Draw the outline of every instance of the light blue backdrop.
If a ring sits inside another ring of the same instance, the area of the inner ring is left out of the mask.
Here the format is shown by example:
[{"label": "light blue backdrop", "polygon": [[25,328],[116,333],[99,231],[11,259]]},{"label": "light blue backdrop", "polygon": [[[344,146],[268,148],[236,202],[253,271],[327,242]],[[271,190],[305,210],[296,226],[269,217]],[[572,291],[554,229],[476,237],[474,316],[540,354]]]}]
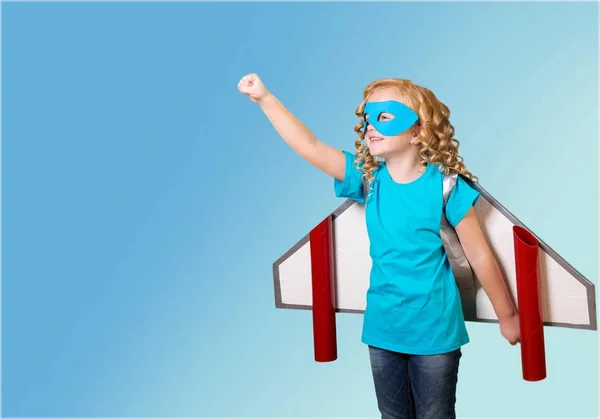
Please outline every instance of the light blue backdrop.
[{"label": "light blue backdrop", "polygon": [[[343,201],[334,197],[332,180],[308,165],[282,142],[257,106],[238,93],[236,86],[243,74],[256,71],[286,106],[328,144],[352,150],[354,110],[368,81],[385,76],[404,77],[431,88],[450,108],[462,156],[483,187],[591,281],[597,284],[598,4],[405,3],[245,3],[95,3],[3,3],[2,8],[2,247],[2,396],[4,416],[196,416],[378,416],[366,349],[360,342],[361,315],[337,316],[339,360],[321,365],[313,361],[311,312],[274,309],[272,263]],[[521,379],[520,351],[503,340],[496,325],[468,323],[472,342],[465,349],[459,381],[457,410],[460,417],[598,416],[598,336],[597,332],[546,328],[548,379],[532,384]]]}]

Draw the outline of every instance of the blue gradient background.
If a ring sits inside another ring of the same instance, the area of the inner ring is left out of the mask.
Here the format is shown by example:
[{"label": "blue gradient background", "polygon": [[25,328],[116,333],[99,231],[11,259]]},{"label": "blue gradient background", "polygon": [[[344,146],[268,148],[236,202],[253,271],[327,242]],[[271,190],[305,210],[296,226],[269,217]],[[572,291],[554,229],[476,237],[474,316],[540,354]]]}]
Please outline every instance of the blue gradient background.
[{"label": "blue gradient background", "polygon": [[[272,263],[343,201],[334,197],[332,180],[295,155],[276,134],[258,107],[237,92],[239,77],[255,71],[290,110],[331,146],[353,149],[354,110],[368,81],[385,76],[404,77],[431,88],[450,108],[462,156],[483,187],[591,281],[597,284],[598,139],[598,4],[354,3],[279,3],[2,4],[2,163],[3,167],[2,374],[3,416],[196,416],[378,416],[366,349],[360,342],[362,315],[337,315],[339,360],[324,365],[313,362],[311,312],[274,309]],[[496,325],[468,323],[472,342],[464,348],[456,408],[460,417],[573,417],[598,415],[598,336],[597,332],[546,328],[548,379],[532,384],[521,379],[520,351],[503,341]]]}]

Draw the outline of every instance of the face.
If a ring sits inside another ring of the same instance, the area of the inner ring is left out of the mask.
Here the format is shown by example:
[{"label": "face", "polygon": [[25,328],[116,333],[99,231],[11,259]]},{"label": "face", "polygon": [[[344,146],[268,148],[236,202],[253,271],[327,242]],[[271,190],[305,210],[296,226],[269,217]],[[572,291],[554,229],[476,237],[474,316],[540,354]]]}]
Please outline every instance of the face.
[{"label": "face", "polygon": [[394,154],[404,153],[412,146],[411,142],[417,138],[417,132],[414,125],[419,116],[412,110],[402,103],[402,99],[397,89],[390,87],[376,89],[369,97],[365,109],[366,129],[365,136],[371,155],[386,158]]}]

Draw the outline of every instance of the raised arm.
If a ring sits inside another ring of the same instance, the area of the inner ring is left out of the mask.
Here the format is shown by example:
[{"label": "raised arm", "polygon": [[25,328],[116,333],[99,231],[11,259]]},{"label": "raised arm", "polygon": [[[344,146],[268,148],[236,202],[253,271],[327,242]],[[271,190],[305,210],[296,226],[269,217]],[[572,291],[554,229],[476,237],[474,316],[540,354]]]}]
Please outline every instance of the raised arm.
[{"label": "raised arm", "polygon": [[298,154],[314,166],[340,181],[344,181],[345,165],[345,158],[342,151],[328,145],[317,139],[311,131],[288,110],[284,106],[272,93],[268,91],[260,79],[256,74],[248,74],[241,79],[238,85],[239,91],[248,96],[250,100],[258,104],[283,140]]}]

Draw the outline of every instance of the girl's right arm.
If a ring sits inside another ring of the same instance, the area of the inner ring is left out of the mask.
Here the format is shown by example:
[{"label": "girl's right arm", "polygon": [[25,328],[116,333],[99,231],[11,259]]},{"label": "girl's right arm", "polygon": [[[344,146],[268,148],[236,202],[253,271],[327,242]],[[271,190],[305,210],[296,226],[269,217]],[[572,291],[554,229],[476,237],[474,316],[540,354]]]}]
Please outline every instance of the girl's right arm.
[{"label": "girl's right arm", "polygon": [[258,104],[283,140],[298,154],[314,166],[340,181],[344,180],[346,160],[342,151],[328,145],[317,139],[311,131],[289,111],[283,105],[279,100],[266,89],[257,75],[250,74],[243,77],[238,85],[240,92],[249,96],[252,101]]}]

